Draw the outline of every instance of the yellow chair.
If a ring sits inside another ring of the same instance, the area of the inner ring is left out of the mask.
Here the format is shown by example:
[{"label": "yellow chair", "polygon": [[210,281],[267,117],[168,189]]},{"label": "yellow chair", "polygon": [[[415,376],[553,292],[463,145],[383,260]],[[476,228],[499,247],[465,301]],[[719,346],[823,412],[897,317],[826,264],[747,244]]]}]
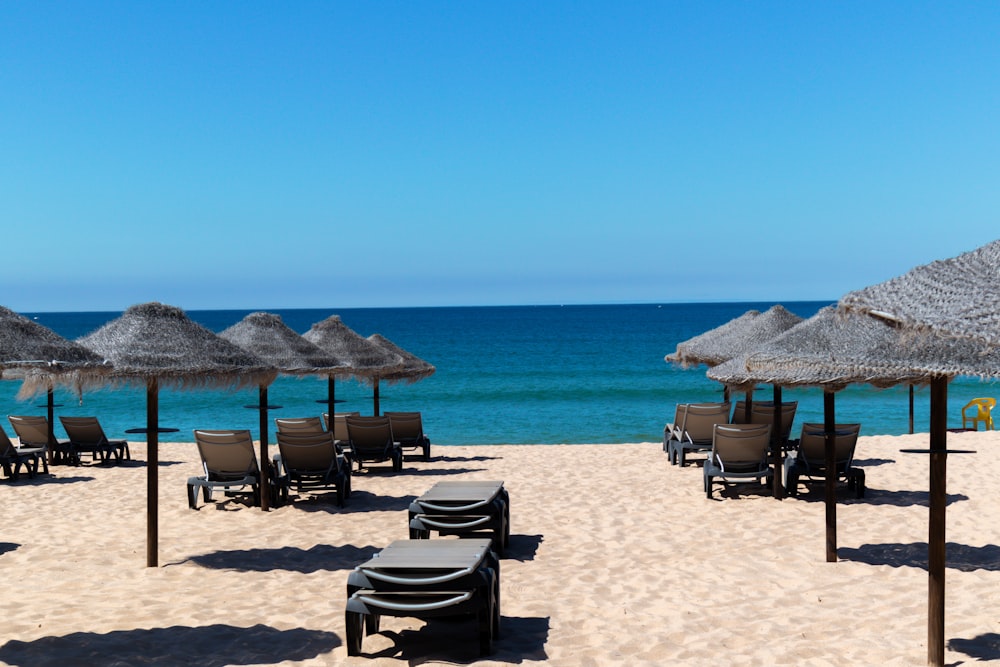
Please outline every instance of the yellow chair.
[{"label": "yellow chair", "polygon": [[[978,423],[982,422],[986,430],[993,430],[993,421],[991,415],[991,410],[996,404],[996,399],[992,398],[975,398],[961,409],[963,428],[967,428],[970,421],[974,430],[978,430]],[[975,415],[967,415],[967,411],[974,407],[977,409]]]}]

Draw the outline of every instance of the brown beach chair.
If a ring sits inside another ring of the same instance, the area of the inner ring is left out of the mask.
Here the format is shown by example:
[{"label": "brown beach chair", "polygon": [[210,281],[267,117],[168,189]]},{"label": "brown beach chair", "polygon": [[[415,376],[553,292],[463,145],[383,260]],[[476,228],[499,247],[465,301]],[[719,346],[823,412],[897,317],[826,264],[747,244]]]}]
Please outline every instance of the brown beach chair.
[{"label": "brown beach chair", "polygon": [[[825,426],[821,423],[804,423],[802,428],[797,455],[786,458],[784,464],[785,488],[790,496],[797,496],[799,479],[804,476],[812,480],[825,480],[826,472],[826,446]],[[846,481],[848,488],[854,490],[856,498],[863,498],[865,491],[865,473],[863,469],[852,467],[853,459],[860,430],[861,423],[835,424],[834,454],[836,475],[837,479]]]},{"label": "brown beach chair", "polygon": [[[19,447],[43,448],[46,461],[50,455],[54,463],[59,462],[70,462],[70,450],[68,442],[61,442],[49,437],[49,425],[47,417],[43,416],[8,415],[8,419],[12,426],[19,440]],[[48,472],[47,461],[45,467],[45,472]]]},{"label": "brown beach chair", "polygon": [[716,424],[713,428],[713,442],[709,458],[703,469],[704,487],[707,497],[712,498],[712,485],[715,480],[728,481],[741,481],[754,480],[767,482],[774,476],[768,460],[770,444],[771,426],[767,424]]},{"label": "brown beach chair", "polygon": [[275,418],[275,424],[279,433],[297,434],[306,433],[325,433],[323,422],[319,417],[305,417],[303,418]]},{"label": "brown beach chair", "polygon": [[118,462],[131,459],[127,440],[108,440],[97,418],[89,416],[79,417],[59,416],[60,421],[69,438],[70,454],[78,462],[81,453],[91,453],[92,460],[96,460],[99,455],[102,462],[108,462],[113,455]]},{"label": "brown beach chair", "polygon": [[321,490],[331,490],[335,492],[338,506],[343,506],[346,498],[350,496],[351,488],[351,472],[349,463],[338,450],[329,432],[285,432],[279,431],[276,436],[278,444],[284,489],[285,495],[294,483],[297,492]]},{"label": "brown beach chair", "polygon": [[0,427],[0,465],[5,473],[12,481],[16,481],[19,477],[21,467],[24,466],[29,476],[33,478],[37,473],[40,460],[46,466],[44,472],[48,472],[45,457],[45,447],[15,446],[4,430]]},{"label": "brown beach chair", "polygon": [[189,508],[197,509],[197,489],[202,488],[205,503],[211,501],[212,491],[221,488],[226,495],[251,494],[253,505],[260,505],[260,471],[249,430],[193,430],[202,464],[204,475],[187,478],[187,488]]},{"label": "brown beach chair", "polygon": [[402,469],[403,458],[400,446],[394,441],[389,418],[384,416],[376,417],[350,416],[345,417],[352,454],[360,470],[364,462],[376,462],[391,461],[393,470],[398,471]]},{"label": "brown beach chair", "polygon": [[663,432],[663,451],[668,452],[670,448],[670,442],[673,440],[679,440],[681,436],[681,428],[683,421],[684,414],[688,404],[682,403],[678,403],[675,408],[674,420],[665,424]]},{"label": "brown beach chair", "polygon": [[668,447],[668,452],[671,464],[684,465],[687,451],[708,451],[712,448],[713,428],[716,424],[724,424],[729,422],[730,403],[698,403],[688,405],[684,413],[684,417],[680,432],[680,438],[669,442]]},{"label": "brown beach chair", "polygon": [[389,418],[393,438],[404,451],[404,455],[407,450],[422,450],[423,461],[429,461],[431,443],[429,437],[424,433],[422,425],[422,417],[420,411],[410,412],[395,412],[385,411],[383,415]]}]

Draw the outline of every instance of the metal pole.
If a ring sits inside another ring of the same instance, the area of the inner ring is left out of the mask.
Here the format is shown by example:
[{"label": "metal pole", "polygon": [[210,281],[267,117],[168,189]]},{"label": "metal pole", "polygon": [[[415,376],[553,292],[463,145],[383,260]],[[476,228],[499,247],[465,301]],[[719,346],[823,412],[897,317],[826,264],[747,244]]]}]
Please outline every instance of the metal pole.
[{"label": "metal pole", "polygon": [[929,574],[928,605],[928,664],[940,667],[944,665],[945,578],[946,556],[945,530],[946,498],[947,399],[948,379],[944,377],[934,377],[931,382],[930,439],[930,508],[928,540],[928,570]]},{"label": "metal pole", "polygon": [[158,567],[158,382],[157,378],[150,378],[147,383],[147,423],[146,427],[147,449],[147,567]]},{"label": "metal pole", "polygon": [[836,439],[835,396],[833,392],[824,392],[824,441],[826,473],[825,478],[826,562],[837,562],[837,525],[836,484],[837,476],[835,454]]},{"label": "metal pole", "polygon": [[914,387],[911,383],[909,386],[909,433],[912,434],[914,433]]}]

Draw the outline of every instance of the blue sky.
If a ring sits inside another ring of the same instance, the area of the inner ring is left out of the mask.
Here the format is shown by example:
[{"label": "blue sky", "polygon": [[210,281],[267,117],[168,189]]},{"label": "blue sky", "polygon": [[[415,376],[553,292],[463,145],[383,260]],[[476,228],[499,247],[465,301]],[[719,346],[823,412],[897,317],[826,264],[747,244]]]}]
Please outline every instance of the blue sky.
[{"label": "blue sky", "polygon": [[0,3],[0,205],[4,234],[0,303],[18,311],[115,310],[153,299],[189,309],[657,302],[827,299],[1000,238],[1000,3],[846,2],[12,2]]}]

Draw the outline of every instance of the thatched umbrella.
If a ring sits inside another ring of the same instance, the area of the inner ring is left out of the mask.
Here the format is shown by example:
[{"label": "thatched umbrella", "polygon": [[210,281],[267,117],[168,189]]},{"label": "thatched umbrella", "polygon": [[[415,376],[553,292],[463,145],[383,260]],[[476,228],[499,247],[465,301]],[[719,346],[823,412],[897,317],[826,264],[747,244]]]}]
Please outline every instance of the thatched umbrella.
[{"label": "thatched umbrella", "polygon": [[[283,374],[303,376],[310,375],[322,375],[331,376],[336,372],[345,370],[346,364],[304,338],[286,325],[278,315],[264,312],[255,312],[247,315],[244,319],[221,332],[220,336],[259,358]],[[268,410],[278,408],[268,404],[268,384],[259,384],[259,405],[250,407],[257,407],[260,415],[260,457],[262,462],[268,461]],[[266,494],[261,494],[261,511],[268,511],[269,501]],[[267,465],[262,465],[262,487],[266,488],[267,476]]]},{"label": "thatched umbrella", "polygon": [[[757,348],[799,323],[804,319],[778,304],[773,306],[763,313],[753,309],[720,326],[678,344],[675,353],[666,355],[665,360],[685,366],[704,364],[712,367]],[[780,445],[782,406],[781,387],[775,383],[773,387],[774,419],[772,453],[775,469],[773,480],[773,490],[775,497],[781,498],[783,492],[780,471],[782,453]],[[750,421],[753,386],[744,387],[746,398],[745,404],[746,422]]]},{"label": "thatched umbrella", "polygon": [[385,380],[391,384],[400,382],[404,382],[412,384],[433,374],[436,370],[435,366],[398,346],[380,334],[372,334],[367,340],[391,353],[395,354],[402,359],[402,365],[398,369],[377,375],[372,378],[374,393],[374,414],[378,415],[380,411],[379,406],[379,380]]},{"label": "thatched umbrella", "polygon": [[160,430],[158,415],[158,393],[161,386],[183,389],[202,388],[227,388],[240,389],[271,383],[277,372],[264,362],[191,320],[179,308],[154,302],[129,307],[121,316],[82,338],[78,342],[112,362],[114,369],[109,378],[113,385],[145,385],[147,398],[147,421],[145,429],[148,447],[147,498],[147,567],[157,567],[158,521],[158,434]]},{"label": "thatched umbrella", "polygon": [[[889,321],[910,335],[910,339],[932,336],[969,339],[991,347],[1000,346],[1000,317],[996,305],[1000,296],[1000,239],[958,256],[917,267],[899,277],[844,295],[838,304],[839,310],[864,313]],[[945,524],[947,437],[947,381],[940,379],[931,383],[930,466],[929,553],[928,557],[929,585],[928,658],[931,664],[942,665],[944,657]],[[962,374],[982,374],[982,365],[972,363]]]},{"label": "thatched umbrella", "polygon": [[[403,365],[403,360],[400,356],[373,343],[345,325],[337,315],[333,315],[320,322],[313,324],[303,337],[337,358],[346,362],[349,368],[341,377],[349,376],[367,382],[373,382],[373,378],[400,370]],[[330,375],[328,381],[328,400],[331,419],[333,415],[335,394],[334,385],[334,376]]]},{"label": "thatched umbrella", "polygon": [[916,267],[903,275],[844,295],[837,304],[840,309],[883,316],[893,321],[904,331],[977,340],[993,345],[1000,345],[1000,279],[1000,239],[963,254]]},{"label": "thatched umbrella", "polygon": [[[931,459],[929,549],[929,598],[928,653],[931,664],[943,664],[944,649],[945,471],[947,426],[946,406],[948,381],[959,375],[978,375],[982,377],[1000,377],[1000,351],[972,338],[945,338],[934,336],[913,336],[882,318],[874,318],[858,313],[839,313],[827,308],[813,319],[791,330],[764,349],[709,370],[710,377],[737,386],[752,382],[778,382],[788,385],[824,387],[828,459],[832,458],[833,392],[851,383],[866,383],[884,387],[902,383],[931,385],[930,453]],[[836,558],[835,507],[832,478],[827,474],[827,530],[828,560]]]},{"label": "thatched umbrella", "polygon": [[100,378],[112,369],[101,357],[80,345],[62,337],[50,329],[4,307],[0,306],[0,376],[23,380],[17,398],[26,398],[42,392],[47,393],[48,435],[50,445],[54,443],[54,414],[53,389],[56,384],[68,386],[79,393],[86,386],[100,382]]}]

